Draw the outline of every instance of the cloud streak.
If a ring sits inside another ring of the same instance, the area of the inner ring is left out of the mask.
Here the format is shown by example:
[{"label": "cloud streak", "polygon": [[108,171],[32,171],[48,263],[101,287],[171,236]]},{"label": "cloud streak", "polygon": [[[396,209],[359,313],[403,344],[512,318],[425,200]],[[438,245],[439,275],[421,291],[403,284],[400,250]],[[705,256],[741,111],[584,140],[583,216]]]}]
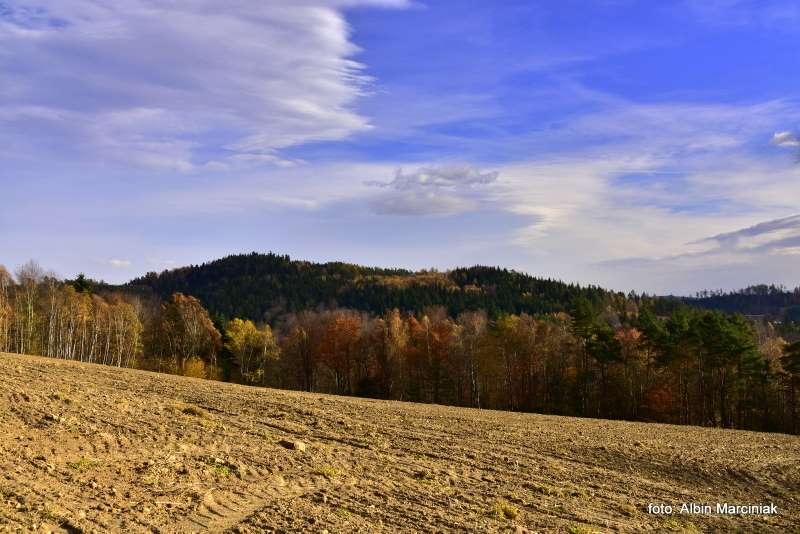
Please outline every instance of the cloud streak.
[{"label": "cloud streak", "polygon": [[794,253],[800,245],[800,214],[764,222],[734,231],[720,234],[701,240],[697,243],[715,243],[719,247],[703,254],[711,254],[721,251],[732,251],[750,254],[773,253]]}]

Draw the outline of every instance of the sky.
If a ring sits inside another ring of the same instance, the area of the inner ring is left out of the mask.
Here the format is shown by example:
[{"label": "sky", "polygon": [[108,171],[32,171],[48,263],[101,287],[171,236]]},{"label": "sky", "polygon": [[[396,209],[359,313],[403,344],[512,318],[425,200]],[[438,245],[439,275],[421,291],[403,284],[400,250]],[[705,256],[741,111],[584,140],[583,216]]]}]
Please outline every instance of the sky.
[{"label": "sky", "polygon": [[236,253],[273,251],[300,259],[419,269],[495,264],[548,278],[658,294],[691,294],[702,289],[733,289],[759,283],[800,286],[800,4],[794,1],[712,0],[697,1],[574,0],[169,0],[0,0],[0,262],[11,270],[32,258],[64,278],[79,273],[112,282]]}]

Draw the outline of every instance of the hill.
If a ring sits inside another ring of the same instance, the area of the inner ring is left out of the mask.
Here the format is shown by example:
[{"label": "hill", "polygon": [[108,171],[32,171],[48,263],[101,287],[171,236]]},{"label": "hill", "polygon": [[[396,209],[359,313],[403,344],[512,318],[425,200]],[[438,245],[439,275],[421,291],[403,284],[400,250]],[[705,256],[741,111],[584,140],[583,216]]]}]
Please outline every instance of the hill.
[{"label": "hill", "polygon": [[476,265],[443,272],[368,267],[340,262],[318,263],[292,259],[286,255],[252,253],[234,255],[202,264],[149,273],[120,287],[124,291],[156,296],[163,300],[176,292],[192,295],[200,299],[213,315],[223,318],[242,317],[257,321],[271,321],[282,315],[303,310],[341,307],[378,314],[396,308],[403,312],[420,313],[428,306],[443,306],[451,317],[470,310],[485,310],[492,318],[502,314],[538,314],[569,311],[577,297],[586,298],[597,310],[612,307],[621,312],[631,300],[640,303],[645,300],[658,312],[668,314],[681,303],[704,309],[733,313],[785,323],[800,323],[800,289],[790,290],[772,285],[758,285],[735,291],[703,291],[692,297],[654,297],[610,291],[597,286],[585,286],[537,277],[505,268]]},{"label": "hill", "polygon": [[[58,532],[371,532],[456,531],[577,532],[708,531],[791,532],[800,522],[800,441],[788,435],[487,411],[272,390],[36,357],[0,354],[0,518],[0,527]],[[654,515],[647,512],[648,503],[685,503],[776,504],[777,515]]]},{"label": "hill", "polygon": [[320,264],[294,260],[284,255],[251,253],[246,255],[234,255],[207,263],[148,274],[125,285],[124,290],[152,294],[164,299],[177,291],[200,299],[212,314],[228,318],[241,317],[258,321],[271,319],[285,313],[321,307],[342,307],[379,314],[394,307],[404,312],[420,312],[427,306],[444,306],[452,317],[466,310],[484,309],[492,316],[502,313],[541,313],[565,311],[579,294],[597,305],[620,295],[593,286],[585,287],[553,280],[537,278],[521,273],[501,268],[480,266],[456,269],[442,273],[436,272],[373,268],[338,262]]}]

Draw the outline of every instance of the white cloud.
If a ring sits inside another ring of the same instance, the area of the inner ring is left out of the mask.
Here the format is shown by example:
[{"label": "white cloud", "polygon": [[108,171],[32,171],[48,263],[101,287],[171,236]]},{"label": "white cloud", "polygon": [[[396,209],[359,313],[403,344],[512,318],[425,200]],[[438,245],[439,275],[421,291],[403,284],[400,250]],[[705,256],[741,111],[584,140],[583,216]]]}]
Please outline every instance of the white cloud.
[{"label": "white cloud", "polygon": [[775,145],[780,147],[784,147],[793,148],[800,147],[800,136],[792,132],[788,131],[782,131],[774,134],[771,141]]},{"label": "white cloud", "polygon": [[443,167],[424,167],[407,174],[401,169],[397,170],[393,180],[386,182],[372,180],[365,182],[366,185],[386,189],[386,191],[370,199],[370,205],[375,214],[386,215],[450,215],[475,209],[480,206],[485,187],[496,182],[499,172],[485,172],[469,166],[447,166]]},{"label": "white cloud", "polygon": [[352,109],[369,81],[362,66],[352,58],[358,53],[340,9],[360,5],[403,7],[406,0],[272,0],[268,2],[237,0],[223,5],[211,0],[190,1],[122,0],[111,3],[94,0],[71,0],[53,3],[39,0],[13,0],[3,3],[0,24],[0,139],[22,147],[49,141],[61,149],[79,149],[101,159],[112,158],[149,166],[187,171],[220,159],[226,165],[288,163],[276,153],[284,148],[312,141],[341,139],[369,128],[369,121]]},{"label": "white cloud", "polygon": [[132,262],[130,260],[120,259],[109,259],[106,263],[112,267],[119,268],[123,268],[131,266]]},{"label": "white cloud", "polygon": [[368,181],[368,185],[391,188],[397,190],[414,189],[418,187],[443,188],[458,188],[466,186],[476,186],[489,184],[497,180],[499,172],[484,172],[468,166],[451,166],[447,167],[423,167],[411,173],[406,173],[401,169],[397,170],[394,179],[388,182],[376,181]]}]

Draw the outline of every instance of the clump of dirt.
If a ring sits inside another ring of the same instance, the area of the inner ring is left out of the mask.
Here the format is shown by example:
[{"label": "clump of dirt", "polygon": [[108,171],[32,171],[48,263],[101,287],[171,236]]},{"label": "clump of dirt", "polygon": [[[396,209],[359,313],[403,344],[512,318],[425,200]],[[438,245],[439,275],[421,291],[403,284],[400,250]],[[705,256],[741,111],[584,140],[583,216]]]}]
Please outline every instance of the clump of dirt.
[{"label": "clump of dirt", "polygon": [[[370,532],[467,531],[492,532],[791,531],[800,523],[800,438],[786,435],[520,414],[278,391],[26,356],[0,354],[0,532],[26,530],[61,533],[90,532]],[[776,515],[649,514],[648,504],[719,503],[777,505]]]}]

